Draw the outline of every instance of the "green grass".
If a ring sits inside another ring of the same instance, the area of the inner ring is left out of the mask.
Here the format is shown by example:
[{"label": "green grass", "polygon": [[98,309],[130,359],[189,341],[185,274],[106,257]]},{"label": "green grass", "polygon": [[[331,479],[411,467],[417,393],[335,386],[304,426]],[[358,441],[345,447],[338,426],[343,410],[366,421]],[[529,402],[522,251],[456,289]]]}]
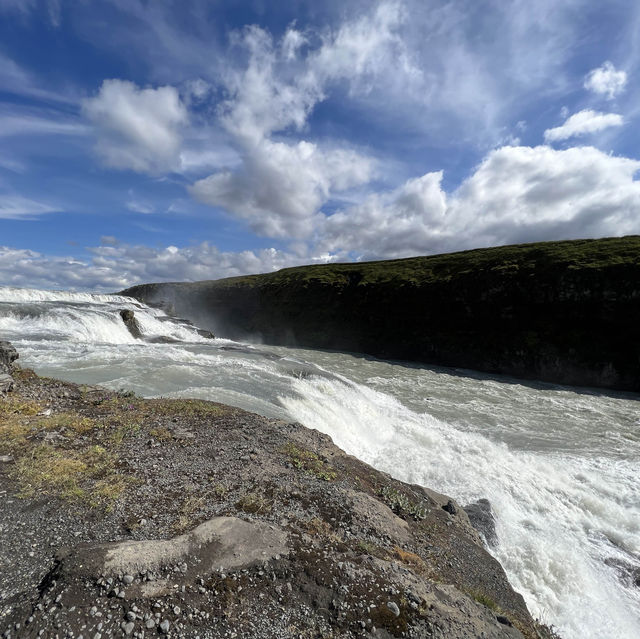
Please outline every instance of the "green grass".
[{"label": "green grass", "polygon": [[[389,282],[413,286],[441,283],[445,283],[471,272],[488,271],[504,275],[558,268],[573,270],[580,269],[597,269],[615,266],[631,265],[640,266],[640,236],[593,240],[577,240],[535,243],[478,249],[447,254],[380,261],[315,265],[288,268],[272,273],[226,278],[221,280],[186,283],[182,285],[195,292],[213,285],[217,288],[248,288],[305,286],[309,284],[344,285],[356,281],[359,286]],[[143,285],[129,289],[122,293],[135,295],[156,288],[160,290],[169,284],[159,285]]]},{"label": "green grass", "polygon": [[285,448],[285,452],[289,457],[294,467],[303,471],[319,479],[326,481],[334,481],[337,477],[337,472],[328,464],[320,459],[318,455],[310,451],[301,448],[290,442]]}]

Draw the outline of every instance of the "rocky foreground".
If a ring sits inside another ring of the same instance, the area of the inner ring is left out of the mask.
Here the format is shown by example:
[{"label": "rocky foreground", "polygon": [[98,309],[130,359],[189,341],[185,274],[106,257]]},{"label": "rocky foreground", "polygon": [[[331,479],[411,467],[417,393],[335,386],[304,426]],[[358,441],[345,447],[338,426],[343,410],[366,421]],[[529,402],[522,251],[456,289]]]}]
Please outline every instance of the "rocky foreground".
[{"label": "rocky foreground", "polygon": [[484,525],[482,536],[473,528],[465,511],[452,499],[423,488],[401,483],[344,453],[318,432],[215,403],[193,400],[145,400],[128,394],[38,377],[31,371],[13,367],[16,352],[5,341],[0,346],[0,499],[0,634],[4,637],[72,637],[90,639],[113,637],[353,637],[526,638],[553,637],[551,631],[533,621],[521,596],[512,590],[500,565],[482,546],[491,535],[491,516],[484,503],[469,511]]}]

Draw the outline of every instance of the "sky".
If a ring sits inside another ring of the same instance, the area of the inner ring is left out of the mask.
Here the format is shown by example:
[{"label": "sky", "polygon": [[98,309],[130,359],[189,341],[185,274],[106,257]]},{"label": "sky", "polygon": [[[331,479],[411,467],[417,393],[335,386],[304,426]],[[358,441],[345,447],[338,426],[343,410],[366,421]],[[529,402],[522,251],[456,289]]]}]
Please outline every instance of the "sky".
[{"label": "sky", "polygon": [[113,292],[140,282],[208,279],[268,271],[301,264],[395,258],[522,242],[640,234],[640,85],[640,4],[632,0],[353,0],[174,0],[0,0],[0,285]]}]

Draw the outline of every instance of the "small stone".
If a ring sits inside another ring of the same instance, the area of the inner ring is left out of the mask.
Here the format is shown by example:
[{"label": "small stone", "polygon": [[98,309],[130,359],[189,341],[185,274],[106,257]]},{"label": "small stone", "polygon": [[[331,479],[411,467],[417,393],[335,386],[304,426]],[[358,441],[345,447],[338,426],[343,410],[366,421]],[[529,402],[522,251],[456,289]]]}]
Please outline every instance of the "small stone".
[{"label": "small stone", "polygon": [[498,622],[504,625],[511,627],[513,626],[512,622],[506,617],[499,614],[496,618]]},{"label": "small stone", "polygon": [[452,500],[448,500],[447,504],[443,505],[442,509],[452,515],[456,515],[457,513],[457,509],[455,505]]},{"label": "small stone", "polygon": [[97,607],[96,606],[92,606],[89,611],[89,615],[92,616],[92,617],[96,615],[97,611]]},{"label": "small stone", "polygon": [[125,589],[121,590],[117,593],[117,597],[123,599],[125,598]]},{"label": "small stone", "polygon": [[400,615],[400,611],[398,606],[395,602],[391,601],[388,601],[386,605],[389,610],[397,617]]},{"label": "small stone", "polygon": [[166,619],[161,622],[159,627],[161,632],[165,634],[168,634],[170,626],[170,622]]},{"label": "small stone", "polygon": [[155,627],[156,624],[154,619],[152,618],[151,618],[146,621],[145,626],[147,629],[151,629]]},{"label": "small stone", "polygon": [[128,611],[126,615],[127,620],[131,621],[135,621],[136,619],[136,613],[132,611]]},{"label": "small stone", "polygon": [[176,605],[173,609],[173,613],[176,615],[179,615],[181,610],[179,606]]},{"label": "small stone", "polygon": [[134,580],[134,578],[132,575],[126,574],[123,578],[123,582],[128,585],[132,584]]},{"label": "small stone", "polygon": [[135,624],[131,621],[122,624],[122,628],[126,635],[130,635],[133,632]]}]

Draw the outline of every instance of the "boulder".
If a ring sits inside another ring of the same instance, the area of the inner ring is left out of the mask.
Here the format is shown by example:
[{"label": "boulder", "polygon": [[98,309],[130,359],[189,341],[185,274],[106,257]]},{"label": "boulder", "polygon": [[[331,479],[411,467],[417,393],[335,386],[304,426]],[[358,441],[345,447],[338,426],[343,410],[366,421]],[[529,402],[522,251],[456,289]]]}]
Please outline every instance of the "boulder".
[{"label": "boulder", "polygon": [[464,509],[472,525],[484,538],[488,546],[495,546],[497,543],[497,538],[495,526],[495,520],[489,500],[485,498],[482,498],[464,507]]},{"label": "boulder", "polygon": [[142,332],[138,322],[133,311],[129,309],[124,309],[120,311],[120,315],[125,325],[133,337],[137,339],[142,339]]},{"label": "boulder", "polygon": [[12,364],[19,356],[16,350],[10,342],[6,341],[0,341],[0,373],[10,373],[12,369]]}]

